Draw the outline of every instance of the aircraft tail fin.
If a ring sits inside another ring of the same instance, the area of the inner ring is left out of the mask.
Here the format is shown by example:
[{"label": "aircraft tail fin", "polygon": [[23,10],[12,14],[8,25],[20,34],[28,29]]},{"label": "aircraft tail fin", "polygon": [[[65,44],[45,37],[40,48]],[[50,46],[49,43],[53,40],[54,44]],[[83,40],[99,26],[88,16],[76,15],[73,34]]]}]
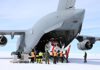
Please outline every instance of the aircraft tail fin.
[{"label": "aircraft tail fin", "polygon": [[74,8],[75,2],[77,0],[59,0],[58,10],[57,8],[58,11],[69,9],[72,8]]}]

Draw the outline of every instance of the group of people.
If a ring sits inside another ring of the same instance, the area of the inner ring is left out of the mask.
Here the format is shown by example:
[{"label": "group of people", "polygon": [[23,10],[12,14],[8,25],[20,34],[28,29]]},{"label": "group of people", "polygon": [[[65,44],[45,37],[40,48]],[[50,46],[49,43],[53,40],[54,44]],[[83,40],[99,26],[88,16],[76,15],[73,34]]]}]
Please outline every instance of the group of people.
[{"label": "group of people", "polygon": [[[46,50],[44,54],[43,52],[35,53],[33,50],[30,55],[30,59],[31,61],[30,62],[34,63],[35,62],[43,64],[41,63],[45,62],[46,64],[50,64],[50,62],[53,62],[55,64],[59,62],[63,63],[64,62],[69,63],[68,59],[69,55],[69,53],[67,49],[65,52],[61,51],[56,51],[56,50],[48,52],[50,51]],[[85,51],[84,58],[84,63],[87,63],[87,53]]]},{"label": "group of people", "polygon": [[[64,47],[60,48],[60,47],[56,45],[54,45],[58,43],[53,43],[55,44],[51,46],[53,46],[51,51],[50,49],[51,45],[50,47],[51,43],[47,43],[49,44],[46,44],[45,48],[45,52],[41,52],[40,50],[35,50],[33,49],[29,55],[25,56],[25,55],[24,53],[25,59],[23,60],[29,60],[29,58],[31,63],[32,63],[36,62],[42,64],[44,61],[46,64],[50,64],[50,62],[53,62],[55,64],[59,62],[63,63],[64,62],[68,63],[69,61],[68,62],[69,53],[71,45],[68,46],[66,50],[65,49]],[[85,51],[84,58],[84,63],[88,62],[87,61],[87,54]],[[14,62],[16,60],[15,58]],[[38,51],[38,52],[37,53],[37,51]],[[21,56],[20,57],[21,59]],[[18,56],[18,58],[19,58],[19,57]]]},{"label": "group of people", "polygon": [[41,52],[37,53],[35,53],[34,49],[31,53],[29,59],[30,57],[30,62],[34,63],[35,62],[42,64],[44,60],[46,64],[50,64],[50,62],[53,62],[55,64],[59,62],[62,62],[63,63],[66,58],[66,60],[67,64],[68,62],[68,54],[67,50],[64,54],[63,51],[56,51],[56,50],[48,52],[50,51],[46,50],[45,53]]},{"label": "group of people", "polygon": [[[59,51],[59,48],[56,48],[58,47],[53,45],[53,47],[51,51],[49,51],[50,49],[50,44],[52,43],[47,43],[49,44],[46,44],[45,48],[45,52],[43,53],[44,52],[35,53],[34,50],[31,52],[31,58],[30,59],[32,60],[30,61],[34,63],[36,61],[38,63],[43,63],[44,60],[46,64],[50,64],[48,63],[53,62],[55,64],[59,62],[63,63],[64,62],[68,63],[69,62],[68,59],[70,49],[71,45],[68,46],[68,47],[65,51],[64,53],[63,50],[60,49]],[[88,62],[87,61],[87,54],[85,51],[84,58],[84,63]],[[56,42],[56,44],[57,44],[57,43]]]}]

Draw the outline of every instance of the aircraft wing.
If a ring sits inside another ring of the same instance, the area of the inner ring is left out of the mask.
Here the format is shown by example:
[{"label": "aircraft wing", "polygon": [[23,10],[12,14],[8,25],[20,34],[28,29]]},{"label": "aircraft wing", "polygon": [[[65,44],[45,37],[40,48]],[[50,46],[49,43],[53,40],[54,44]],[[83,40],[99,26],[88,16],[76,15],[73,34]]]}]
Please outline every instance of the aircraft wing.
[{"label": "aircraft wing", "polygon": [[16,35],[20,35],[25,33],[25,30],[0,30],[0,35],[9,35],[13,34]]},{"label": "aircraft wing", "polygon": [[75,1],[77,0],[59,0],[58,11],[64,10],[72,8],[74,8],[75,4]]},{"label": "aircraft wing", "polygon": [[14,35],[25,35],[25,30],[0,30],[0,35],[11,35],[11,39],[15,38],[14,37]]},{"label": "aircraft wing", "polygon": [[82,42],[84,40],[90,40],[91,43],[95,43],[95,41],[100,41],[100,37],[89,36],[83,35],[79,35],[75,38],[80,42]]}]

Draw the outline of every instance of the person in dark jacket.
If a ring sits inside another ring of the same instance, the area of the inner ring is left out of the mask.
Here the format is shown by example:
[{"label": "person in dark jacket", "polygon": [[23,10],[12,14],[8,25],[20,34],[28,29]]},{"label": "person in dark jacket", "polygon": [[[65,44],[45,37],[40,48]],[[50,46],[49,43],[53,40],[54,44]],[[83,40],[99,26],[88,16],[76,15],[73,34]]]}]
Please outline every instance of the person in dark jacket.
[{"label": "person in dark jacket", "polygon": [[50,55],[48,51],[49,50],[46,50],[45,55],[45,63],[47,64],[48,63],[49,65],[49,59]]},{"label": "person in dark jacket", "polygon": [[57,58],[56,59],[57,63],[58,63],[60,56],[60,51],[58,49],[57,54]]},{"label": "person in dark jacket", "polygon": [[87,53],[85,51],[84,58],[84,63],[88,62],[87,61]]}]

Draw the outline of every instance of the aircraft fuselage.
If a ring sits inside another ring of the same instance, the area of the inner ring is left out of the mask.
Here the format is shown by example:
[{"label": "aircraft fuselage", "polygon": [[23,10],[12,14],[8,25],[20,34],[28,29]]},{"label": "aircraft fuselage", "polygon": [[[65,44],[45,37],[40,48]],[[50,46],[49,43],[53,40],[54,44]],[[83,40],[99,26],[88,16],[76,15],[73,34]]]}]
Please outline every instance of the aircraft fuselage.
[{"label": "aircraft fuselage", "polygon": [[[40,19],[37,23],[33,25],[33,27],[31,31],[27,31],[25,34],[25,43],[24,52],[27,53],[31,52],[32,49],[36,46],[37,46],[37,45],[44,35],[45,37],[46,33],[49,39],[49,35],[51,39],[53,37],[57,37],[58,38],[63,36],[63,37],[65,40],[67,46],[76,36],[81,30],[83,20],[84,16],[84,14],[85,10],[81,9],[69,9],[67,10],[59,11],[51,13],[47,15]],[[55,33],[54,35],[51,33]]]}]

